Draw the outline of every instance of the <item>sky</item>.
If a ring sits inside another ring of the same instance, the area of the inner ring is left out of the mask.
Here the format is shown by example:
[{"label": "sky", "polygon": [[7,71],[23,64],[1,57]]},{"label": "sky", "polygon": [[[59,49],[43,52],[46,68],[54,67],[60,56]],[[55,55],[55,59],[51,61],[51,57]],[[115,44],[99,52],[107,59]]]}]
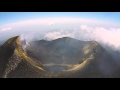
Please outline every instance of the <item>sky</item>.
[{"label": "sky", "polygon": [[66,36],[74,38],[81,40],[87,40],[87,41],[91,40],[95,40],[102,43],[114,46],[116,48],[120,48],[120,12],[0,12],[0,41],[7,39],[14,36],[19,35],[25,38],[29,41],[33,39],[42,39],[51,40]]},{"label": "sky", "polygon": [[17,22],[25,20],[35,19],[42,18],[49,18],[58,17],[56,18],[63,17],[68,17],[66,18],[70,17],[79,18],[79,17],[82,18],[88,18],[100,20],[112,22],[116,23],[120,23],[120,12],[0,12],[0,25],[2,25],[10,23]]}]

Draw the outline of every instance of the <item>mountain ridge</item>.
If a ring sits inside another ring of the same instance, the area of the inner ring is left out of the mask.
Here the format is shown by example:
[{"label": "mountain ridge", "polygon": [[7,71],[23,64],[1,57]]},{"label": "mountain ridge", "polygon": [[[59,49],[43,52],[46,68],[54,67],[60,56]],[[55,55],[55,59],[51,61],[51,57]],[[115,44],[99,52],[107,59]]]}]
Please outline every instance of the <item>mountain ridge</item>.
[{"label": "mountain ridge", "polygon": [[[68,37],[60,38],[55,40],[49,41],[40,40],[37,42],[38,46],[37,47],[32,44],[36,44],[35,42],[29,43],[31,45],[26,47],[25,49],[20,42],[21,38],[20,36],[16,36],[9,39],[0,47],[0,67],[1,65],[0,72],[0,77],[7,78],[12,78],[10,77],[17,78],[63,78],[67,78],[71,77],[78,78],[90,77],[88,78],[95,77],[118,77],[120,74],[119,75],[119,71],[117,75],[116,75],[113,73],[118,71],[118,68],[114,66],[116,65],[113,61],[113,59],[109,53],[98,43],[96,41],[92,41],[86,42],[88,41],[82,41],[74,39]],[[66,64],[76,65],[75,67],[70,69],[66,70],[65,69],[56,73],[51,73],[48,69],[51,67],[46,67],[43,65],[51,62],[52,64],[52,62],[56,64],[57,66],[57,63],[60,64],[60,65],[65,63]],[[107,68],[111,69],[109,70],[105,69]],[[62,61],[66,61],[65,60],[67,61],[63,63]],[[59,54],[54,54],[57,52]],[[27,45],[26,43],[23,45]],[[85,57],[84,58],[84,59],[81,58]],[[52,59],[49,58],[51,57]],[[102,67],[100,66],[103,65]],[[113,67],[113,71],[112,69]]]}]

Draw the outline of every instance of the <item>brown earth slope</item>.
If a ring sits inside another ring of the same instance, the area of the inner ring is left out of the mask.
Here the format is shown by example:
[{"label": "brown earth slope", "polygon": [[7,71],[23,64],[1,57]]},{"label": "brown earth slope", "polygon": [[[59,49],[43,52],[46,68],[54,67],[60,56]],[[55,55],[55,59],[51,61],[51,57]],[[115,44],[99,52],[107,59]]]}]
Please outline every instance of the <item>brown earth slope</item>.
[{"label": "brown earth slope", "polygon": [[[58,39],[51,41],[40,40],[40,41],[30,43],[30,46],[25,49],[24,50],[23,46],[20,41],[21,36],[18,36],[11,38],[4,43],[0,48],[0,77],[5,78],[70,78],[94,78],[99,77],[97,78],[106,77],[118,77],[120,76],[119,71],[119,69],[117,65],[114,61],[110,54],[99,44],[95,41],[91,41],[87,42],[81,41],[74,39],[66,37]],[[58,65],[62,67],[66,67],[68,68],[55,73],[50,72],[49,69],[50,68],[49,64],[50,64],[52,63],[57,66],[53,68],[58,68]],[[47,65],[48,63],[48,67]]]}]

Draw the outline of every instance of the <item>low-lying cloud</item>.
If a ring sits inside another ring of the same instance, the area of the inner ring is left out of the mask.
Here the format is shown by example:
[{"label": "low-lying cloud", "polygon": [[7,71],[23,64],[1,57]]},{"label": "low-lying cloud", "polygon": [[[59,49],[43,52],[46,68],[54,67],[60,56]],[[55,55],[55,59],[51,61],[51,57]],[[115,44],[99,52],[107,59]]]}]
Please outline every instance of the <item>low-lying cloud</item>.
[{"label": "low-lying cloud", "polygon": [[74,34],[72,34],[69,32],[66,33],[64,30],[59,30],[61,31],[57,31],[46,33],[44,37],[43,38],[48,40],[52,40],[63,37],[73,37],[74,38],[75,37]]},{"label": "low-lying cloud", "polygon": [[111,28],[97,27],[93,28],[89,27],[85,26],[87,27],[82,28],[84,27],[80,27],[81,30],[84,30],[84,36],[85,34],[88,38],[93,39],[97,41],[104,42],[102,43],[113,45],[117,48],[120,46],[120,28]]},{"label": "low-lying cloud", "polygon": [[10,27],[6,28],[4,28],[0,31],[7,31],[13,29]]},{"label": "low-lying cloud", "polygon": [[120,28],[112,28],[96,27],[92,27],[85,25],[80,25],[80,26],[79,28],[75,28],[72,30],[61,30],[57,31],[49,32],[44,35],[44,38],[48,40],[51,40],[63,37],[70,37],[75,38],[81,40],[89,41],[90,40],[95,40],[99,42],[103,42],[102,43],[114,46],[115,48],[119,48],[120,46]]},{"label": "low-lying cloud", "polygon": [[[114,24],[111,22],[106,22],[98,20],[89,19],[81,18],[40,18],[42,19],[31,20],[23,21],[10,24],[4,25],[5,26],[0,26],[0,29],[2,32],[0,32],[0,38],[5,38],[9,36],[10,38],[13,35],[21,35],[23,33],[27,33],[21,36],[25,38],[29,41],[33,40],[33,38],[44,39],[51,40],[63,37],[70,37],[75,38],[81,40],[89,41],[90,40],[95,40],[99,42],[101,42],[105,44],[112,45],[116,48],[119,48],[120,46],[120,26],[114,23]],[[7,34],[11,33],[10,36]],[[4,28],[4,27],[8,27],[9,28]],[[6,32],[3,32],[4,30]],[[32,33],[35,32],[34,34]]]}]

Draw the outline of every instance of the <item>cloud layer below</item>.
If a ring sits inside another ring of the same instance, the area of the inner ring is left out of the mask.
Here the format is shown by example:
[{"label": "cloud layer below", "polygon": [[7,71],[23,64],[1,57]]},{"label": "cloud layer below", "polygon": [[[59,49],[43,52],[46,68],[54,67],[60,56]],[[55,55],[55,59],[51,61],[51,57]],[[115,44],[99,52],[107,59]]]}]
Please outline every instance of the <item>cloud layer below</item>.
[{"label": "cloud layer below", "polygon": [[6,28],[4,28],[0,31],[7,31],[13,29],[10,27]]},{"label": "cloud layer below", "polygon": [[99,42],[106,43],[104,44],[112,45],[117,48],[119,48],[120,46],[120,25],[115,24],[111,22],[107,22],[103,21],[90,19],[80,18],[44,18],[40,19],[30,20],[13,23],[2,26],[0,26],[0,38],[3,38],[7,36],[10,37],[16,35],[23,35],[24,33],[24,37],[28,39],[29,37],[30,39],[36,37],[39,39],[44,39],[51,40],[63,37],[70,37],[75,38],[81,40],[95,40]]},{"label": "cloud layer below", "polygon": [[109,28],[107,29],[103,27],[92,27],[85,25],[80,25],[80,26],[79,28],[75,28],[71,31],[72,30],[62,30],[51,32],[46,33],[44,37],[45,39],[50,40],[51,40],[63,37],[70,37],[75,38],[81,40],[89,41],[90,40],[95,40],[99,42],[103,42],[102,43],[114,46],[115,48],[119,48],[120,46],[120,28]]}]

